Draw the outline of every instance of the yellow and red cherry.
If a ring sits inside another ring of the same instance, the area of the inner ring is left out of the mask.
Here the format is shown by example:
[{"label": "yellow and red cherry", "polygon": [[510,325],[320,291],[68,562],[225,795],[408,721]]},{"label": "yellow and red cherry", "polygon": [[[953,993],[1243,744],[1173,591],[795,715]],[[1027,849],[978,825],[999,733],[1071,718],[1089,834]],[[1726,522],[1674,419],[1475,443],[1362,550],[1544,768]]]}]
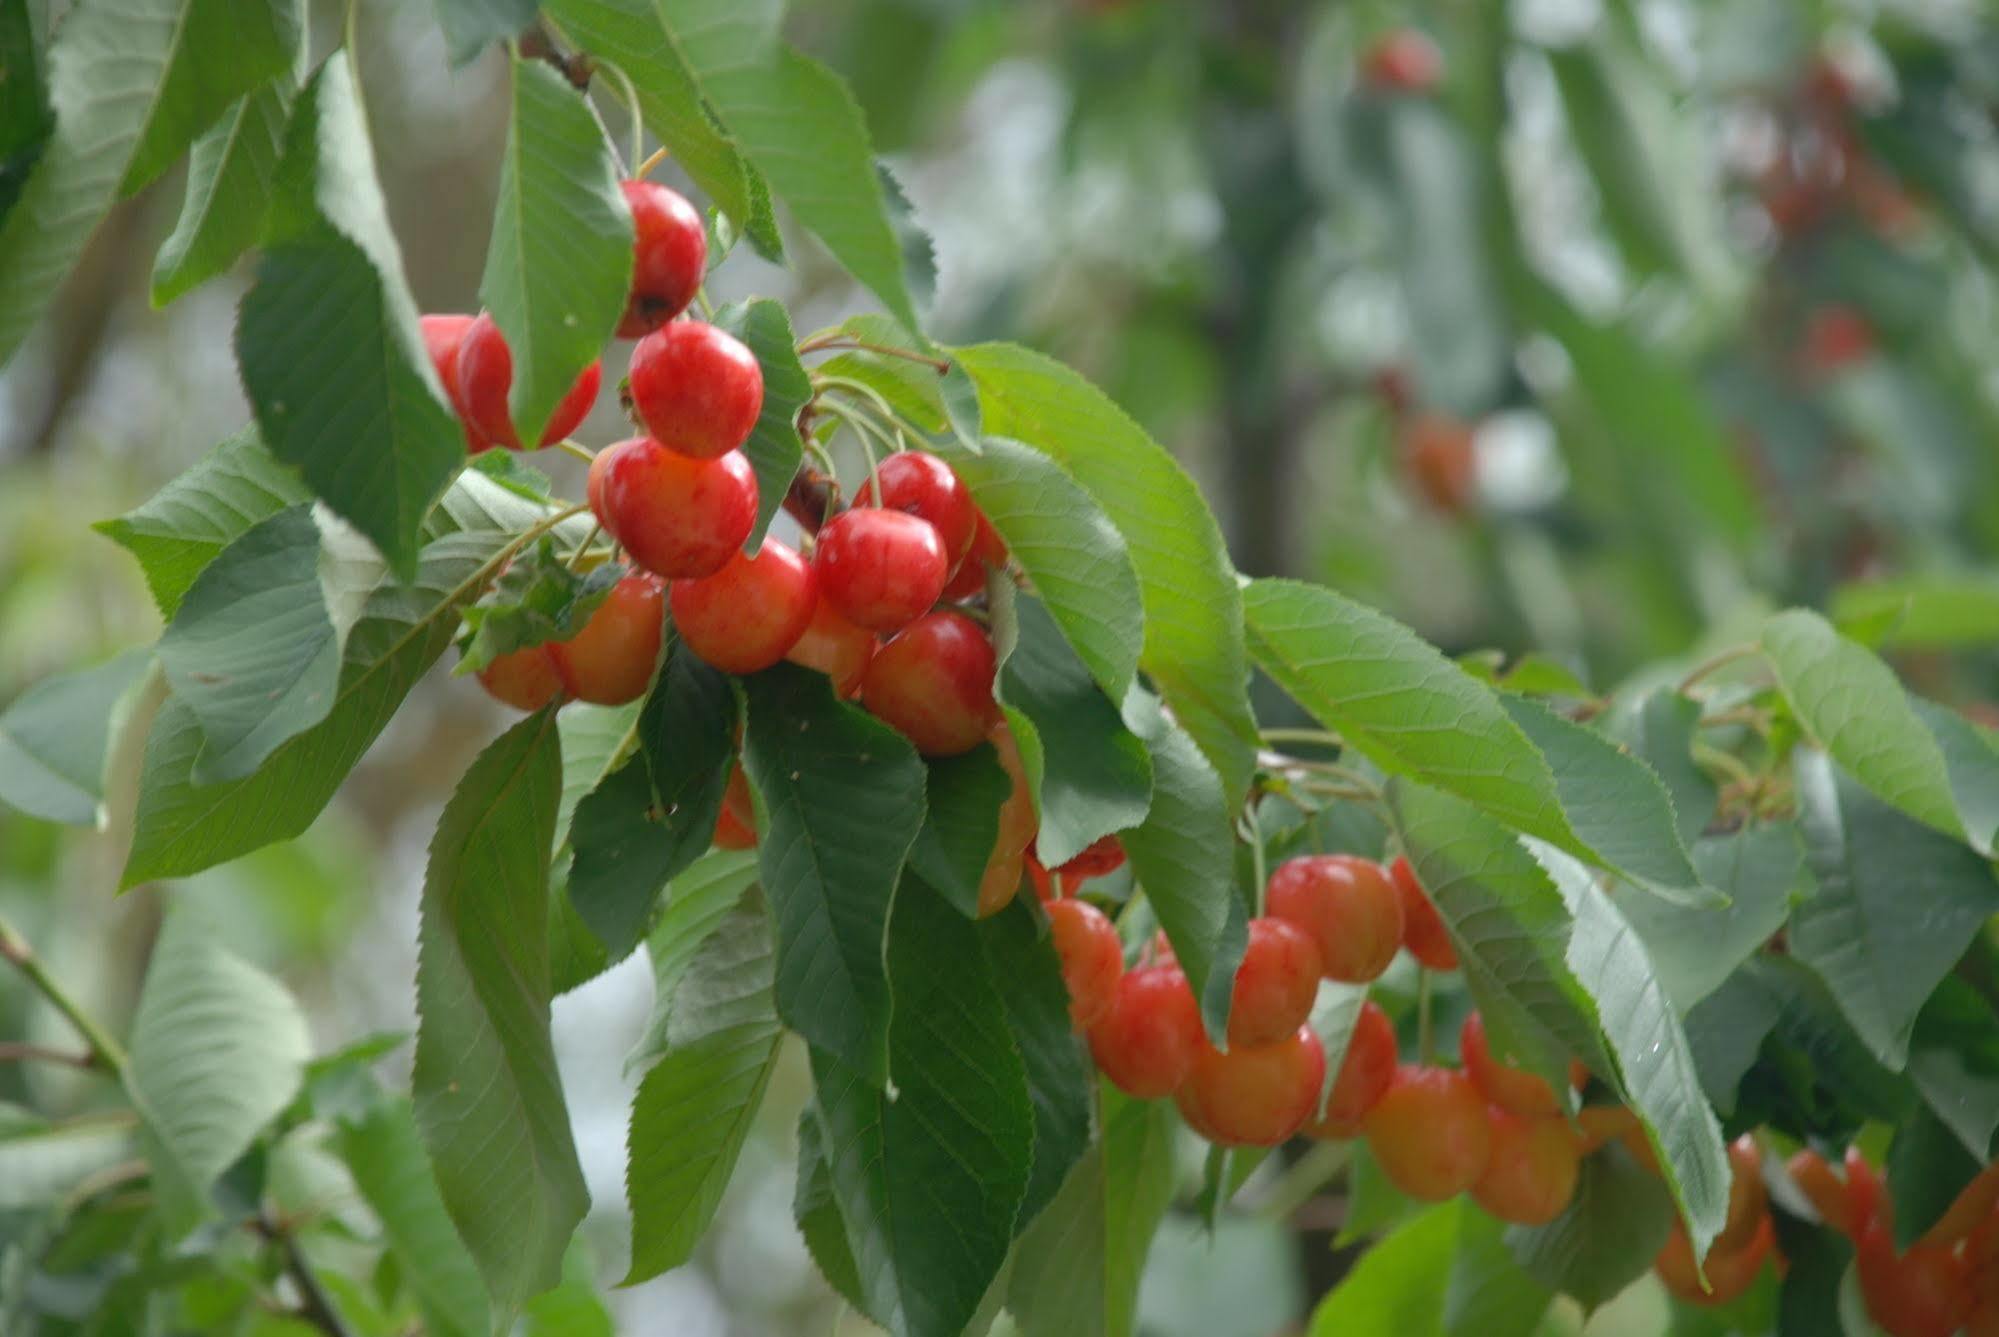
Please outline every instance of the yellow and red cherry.
[{"label": "yellow and red cherry", "polygon": [[876,650],[877,640],[872,632],[851,622],[825,598],[815,600],[811,618],[802,634],[784,656],[791,661],[823,673],[832,681],[836,694],[843,698],[851,698],[859,692],[864,674]]},{"label": "yellow and red cherry", "polygon": [[715,574],[739,551],[755,524],[758,498],[755,477],[748,460],[738,451],[713,459],[698,459],[668,449],[650,438],[635,438],[610,448],[602,468],[600,521],[641,566],[667,579],[693,579]]},{"label": "yellow and red cherry", "polygon": [[1314,1003],[1322,969],[1319,952],[1310,935],[1286,920],[1265,916],[1249,921],[1247,945],[1234,979],[1228,1036],[1231,1047],[1261,1045],[1281,1040],[1306,1022]]},{"label": "yellow and red cherry", "polygon": [[1378,863],[1348,855],[1321,855],[1288,859],[1269,876],[1266,893],[1267,914],[1289,921],[1310,934],[1319,948],[1324,972],[1330,980],[1364,984],[1378,977],[1390,965],[1401,946],[1404,928],[1402,898],[1387,873]]},{"label": "yellow and red cherry", "polygon": [[1325,1057],[1320,1041],[1309,1025],[1302,1025],[1286,1037],[1259,1045],[1233,1045],[1225,1053],[1203,1043],[1197,1051],[1186,1083],[1175,1095],[1181,1108],[1209,1139],[1223,1145],[1277,1146],[1299,1132],[1314,1112],[1325,1075]]},{"label": "yellow and red cherry", "polygon": [[935,529],[944,547],[948,571],[955,573],[971,553],[978,533],[979,511],[966,488],[951,467],[937,456],[919,451],[901,451],[881,460],[874,473],[881,486],[881,500],[875,500],[873,480],[863,486],[855,496],[854,509],[877,508],[904,512],[928,521]]},{"label": "yellow and red cherry", "polygon": [[1051,935],[1070,1000],[1069,1008],[1072,1025],[1085,1029],[1108,1011],[1123,971],[1122,945],[1114,925],[1102,912],[1083,900],[1070,899],[1054,901],[1046,907],[1051,927]]},{"label": "yellow and red cherry", "polygon": [[1439,913],[1420,882],[1406,857],[1398,857],[1391,866],[1390,876],[1402,898],[1404,929],[1403,944],[1421,965],[1434,970],[1455,970],[1458,965],[1457,953]]},{"label": "yellow and red cherry", "polygon": [[969,751],[984,738],[998,715],[992,691],[996,664],[993,648],[979,624],[956,612],[933,612],[916,619],[877,650],[862,679],[862,701],[867,709],[909,739],[926,756],[949,756]]},{"label": "yellow and red cherry", "polygon": [[669,598],[676,628],[688,648],[709,665],[735,675],[754,673],[778,663],[797,642],[810,622],[818,599],[813,569],[793,548],[773,538],[767,538],[754,558],[735,550],[723,568],[710,576],[673,581]]},{"label": "yellow and red cherry", "polygon": [[1087,1033],[1092,1056],[1102,1074],[1127,1095],[1148,1099],[1170,1095],[1186,1082],[1196,1055],[1206,1044],[1198,1006],[1184,974],[1175,966],[1150,966],[1126,973],[1119,978],[1105,1012],[1090,1026]]},{"label": "yellow and red cherry", "polygon": [[1523,1116],[1495,1106],[1490,1108],[1490,1151],[1487,1167],[1470,1190],[1475,1201],[1498,1220],[1525,1225],[1545,1225],[1559,1216],[1572,1199],[1580,1172],[1581,1153],[1576,1134],[1557,1116]]},{"label": "yellow and red cherry", "polygon": [[1491,1129],[1484,1096],[1463,1072],[1426,1065],[1403,1065],[1363,1123],[1370,1149],[1389,1181],[1411,1198],[1439,1203],[1470,1189],[1486,1170],[1491,1150]]},{"label": "yellow and red cherry", "polygon": [[1364,1001],[1331,1091],[1324,1115],[1306,1127],[1305,1132],[1312,1137],[1331,1140],[1353,1138],[1362,1132],[1366,1117],[1387,1091],[1396,1076],[1399,1058],[1397,1042],[1393,1027],[1383,1008],[1371,1000]]}]

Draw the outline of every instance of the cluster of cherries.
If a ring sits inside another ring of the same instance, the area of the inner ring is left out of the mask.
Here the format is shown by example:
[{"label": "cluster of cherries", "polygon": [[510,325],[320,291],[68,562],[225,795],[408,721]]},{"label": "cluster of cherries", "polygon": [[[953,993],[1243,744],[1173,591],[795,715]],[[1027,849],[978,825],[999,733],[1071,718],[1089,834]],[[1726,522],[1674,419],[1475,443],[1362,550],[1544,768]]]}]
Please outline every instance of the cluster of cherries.
[{"label": "cluster of cherries", "polygon": [[[669,606],[681,641],[706,663],[731,674],[753,673],[787,658],[827,674],[842,697],[857,698],[930,756],[965,753],[1000,728],[992,690],[996,656],[982,626],[948,604],[982,593],[989,569],[1005,567],[1007,548],[953,470],[935,455],[902,451],[882,460],[851,505],[818,530],[809,559],[784,542],[767,538],[754,557],[742,553],[759,513],[759,486],[743,448],[763,411],[763,375],[752,351],[714,324],[679,317],[699,288],[707,260],[701,217],[681,195],[651,182],[627,181],[623,189],[635,221],[635,279],[618,334],[637,338],[626,386],[630,408],[646,432],[596,454],[588,476],[588,499],[599,523],[639,569],[621,579],[575,637],[501,655],[478,675],[492,696],[526,711],[566,698],[613,705],[637,699],[647,688]],[[426,315],[422,327],[433,364],[462,422],[469,451],[522,446],[507,409],[513,369],[505,339],[489,315]],[[563,441],[590,411],[601,384],[601,368],[593,362],[559,404],[539,444]],[[996,735],[1004,760],[1012,756],[1011,739]]]}]

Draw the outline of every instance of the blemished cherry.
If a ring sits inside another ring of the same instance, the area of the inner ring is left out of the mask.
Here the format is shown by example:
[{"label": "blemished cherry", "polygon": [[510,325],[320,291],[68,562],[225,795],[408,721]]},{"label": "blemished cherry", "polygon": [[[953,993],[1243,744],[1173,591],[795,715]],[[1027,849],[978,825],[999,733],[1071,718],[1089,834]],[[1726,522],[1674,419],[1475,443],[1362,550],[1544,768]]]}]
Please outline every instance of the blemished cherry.
[{"label": "blemished cherry", "polygon": [[1206,1045],[1198,1006],[1184,974],[1175,966],[1151,966],[1128,972],[1119,979],[1106,1011],[1087,1030],[1091,1053],[1101,1073],[1126,1094],[1147,1100],[1173,1094],[1188,1078],[1196,1053]]},{"label": "blemished cherry", "polygon": [[1406,1195],[1423,1201],[1442,1202],[1472,1187],[1485,1170],[1490,1156],[1491,1134],[1486,1102],[1474,1083],[1462,1072],[1433,1066],[1407,1064],[1400,1066],[1389,1088],[1363,1121],[1368,1144],[1385,1176]]},{"label": "blemished cherry", "polygon": [[1728,1154],[1732,1173],[1727,1218],[1715,1242],[1717,1247],[1735,1249],[1744,1245],[1755,1232],[1767,1209],[1767,1192],[1762,1175],[1761,1153],[1753,1137],[1744,1134],[1729,1145]]},{"label": "blemished cherry", "polygon": [[1390,1087],[1398,1068],[1398,1047],[1393,1027],[1385,1011],[1372,1000],[1364,1001],[1326,1105],[1325,1115],[1303,1130],[1310,1136],[1323,1139],[1345,1139],[1360,1135],[1366,1116]]},{"label": "blemished cherry", "polygon": [[1183,1112],[1210,1139],[1222,1145],[1278,1146],[1301,1130],[1314,1111],[1325,1074],[1325,1057],[1320,1041],[1309,1025],[1302,1025],[1286,1037],[1259,1045],[1234,1045],[1225,1053],[1205,1044],[1198,1048],[1186,1082],[1175,1095]]},{"label": "blemished cherry", "polygon": [[1123,970],[1122,945],[1114,925],[1103,913],[1085,901],[1072,899],[1054,901],[1047,906],[1052,938],[1070,998],[1069,1012],[1073,1026],[1084,1029],[1100,1018],[1110,1006]]},{"label": "blemished cherry", "polygon": [[967,489],[949,465],[935,455],[917,451],[900,451],[880,461],[875,471],[883,493],[880,502],[875,501],[872,481],[863,485],[854,498],[855,509],[876,507],[913,514],[931,523],[943,544],[948,568],[953,574],[970,554],[978,531],[979,512]]},{"label": "blemished cherry", "polygon": [[714,574],[741,548],[755,524],[758,498],[755,477],[748,460],[738,451],[713,459],[696,459],[668,449],[649,438],[635,438],[611,448],[611,457],[604,467],[600,519],[640,565],[667,579],[692,579]]},{"label": "blemished cherry", "polygon": [[1266,888],[1266,913],[1293,923],[1312,936],[1319,949],[1326,977],[1338,981],[1361,984],[1377,978],[1394,959],[1403,938],[1402,898],[1385,870],[1373,861],[1346,855],[1322,855],[1288,859],[1271,874]]},{"label": "blemished cherry", "polygon": [[1775,1242],[1774,1228],[1767,1215],[1746,1245],[1733,1251],[1711,1247],[1703,1263],[1709,1289],[1703,1289],[1690,1242],[1683,1226],[1676,1220],[1666,1243],[1655,1259],[1654,1269],[1667,1290],[1682,1301],[1702,1307],[1718,1307],[1741,1297],[1754,1283]]},{"label": "blemished cherry", "polygon": [[574,638],[545,646],[569,697],[594,704],[616,705],[639,699],[650,685],[661,641],[665,585],[658,577],[644,571],[623,576]]},{"label": "blemished cherry", "polygon": [[826,674],[840,697],[851,698],[859,692],[864,674],[876,650],[877,640],[872,632],[851,622],[824,598],[818,598],[804,632],[785,654],[790,661]]},{"label": "blemished cherry", "polygon": [[754,558],[737,550],[719,571],[707,577],[673,581],[669,597],[675,625],[686,645],[703,661],[730,674],[750,674],[777,664],[796,643],[810,622],[818,600],[814,570],[793,548],[773,538],[767,538]]},{"label": "blemished cherry", "polygon": [[1581,1155],[1575,1135],[1561,1118],[1546,1116],[1521,1116],[1496,1107],[1490,1107],[1490,1151],[1486,1169],[1471,1189],[1474,1200],[1495,1218],[1515,1224],[1542,1225],[1554,1220],[1572,1199],[1579,1175]]},{"label": "blemished cherry", "polygon": [[1527,1116],[1553,1116],[1561,1109],[1555,1092],[1544,1079],[1521,1068],[1501,1063],[1490,1052],[1481,1014],[1475,1010],[1466,1015],[1460,1031],[1460,1054],[1464,1069],[1490,1103],[1511,1113]]},{"label": "blemished cherry", "polygon": [[1455,970],[1458,965],[1456,950],[1435,906],[1423,888],[1406,856],[1399,856],[1390,867],[1391,878],[1402,897],[1404,928],[1403,944],[1421,965],[1434,970]]},{"label": "blemished cherry", "polygon": [[998,711],[992,694],[996,657],[983,629],[962,614],[937,611],[918,618],[877,650],[863,677],[862,700],[867,709],[909,739],[926,756],[947,756],[967,752],[985,737]]},{"label": "blemished cherry", "polygon": [[1234,980],[1228,1035],[1231,1046],[1254,1046],[1280,1041],[1306,1022],[1314,1003],[1322,967],[1319,952],[1310,935],[1286,920],[1265,916],[1249,921],[1247,946]]},{"label": "blemished cherry", "polygon": [[823,593],[849,621],[884,633],[904,626],[936,604],[946,582],[949,561],[937,529],[926,520],[906,512],[871,507],[851,509],[836,517],[820,531],[815,556]]},{"label": "blemished cherry", "polygon": [[1013,787],[1000,807],[994,848],[982,874],[976,906],[977,917],[986,918],[1010,904],[1018,892],[1025,866],[1032,862],[1028,853],[1038,826],[1038,818],[1016,742],[1004,719],[995,723],[986,735]]},{"label": "blemished cherry", "polygon": [[721,457],[743,445],[756,425],[764,394],[761,369],[752,351],[728,333],[706,322],[684,320],[671,322],[642,338],[634,348],[627,380],[633,409],[651,437],[681,454],[707,459]]},{"label": "blemished cherry", "polygon": [[496,657],[488,666],[476,673],[480,683],[491,696],[505,704],[526,712],[539,710],[563,695],[563,683],[544,646],[532,646]]},{"label": "blemished cherry", "polygon": [[1434,90],[1444,74],[1442,56],[1435,44],[1428,36],[1413,28],[1398,28],[1382,36],[1365,54],[1362,65],[1363,79],[1370,88],[1385,92],[1422,93]]},{"label": "blemished cherry", "polygon": [[[457,356],[457,379],[467,419],[475,429],[494,443],[518,450],[521,446],[508,403],[513,377],[512,357],[503,334],[489,313],[481,313],[463,333]],[[582,371],[556,406],[537,444],[546,446],[567,438],[585,418],[596,401],[601,382],[601,362],[594,361]]]},{"label": "blemished cherry", "polygon": [[634,264],[628,303],[616,331],[620,338],[635,339],[661,327],[687,307],[702,283],[707,263],[707,234],[700,214],[686,198],[666,186],[645,180],[626,180],[620,185],[634,222]]},{"label": "blemished cherry", "polygon": [[420,317],[420,329],[433,367],[460,422],[469,454],[476,454],[491,448],[494,443],[474,427],[467,413],[459,383],[457,357],[465,333],[475,321],[473,316],[462,314],[431,314]]},{"label": "blemished cherry", "polygon": [[1891,1337],[1952,1337],[1968,1320],[1973,1302],[1968,1264],[1960,1253],[1948,1246],[1916,1244],[1900,1255],[1896,1254],[1889,1226],[1876,1220],[1863,1233],[1856,1248],[1856,1269],[1868,1314]]},{"label": "blemished cherry", "polygon": [[1004,569],[1008,559],[1007,546],[983,511],[975,508],[975,532],[970,552],[950,577],[942,597],[951,600],[962,600],[977,596],[985,591],[987,568]]}]

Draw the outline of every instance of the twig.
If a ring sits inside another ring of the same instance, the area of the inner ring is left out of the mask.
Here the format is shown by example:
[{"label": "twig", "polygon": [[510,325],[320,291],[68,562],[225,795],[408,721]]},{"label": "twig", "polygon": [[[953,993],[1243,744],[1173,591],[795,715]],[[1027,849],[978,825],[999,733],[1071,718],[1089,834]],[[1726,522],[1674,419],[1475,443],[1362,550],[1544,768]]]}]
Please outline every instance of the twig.
[{"label": "twig", "polygon": [[351,1332],[319,1282],[294,1235],[282,1228],[266,1210],[260,1210],[252,1225],[256,1231],[279,1248],[284,1257],[286,1270],[300,1291],[301,1301],[299,1316],[331,1337],[352,1337]]},{"label": "twig", "polygon": [[947,359],[935,358],[912,350],[874,343],[841,335],[827,335],[806,340],[798,345],[797,352],[802,355],[819,351],[854,350],[921,363],[929,366],[941,376],[949,373],[951,365]]},{"label": "twig", "polygon": [[68,993],[52,976],[27,942],[4,917],[0,917],[0,957],[14,965],[45,999],[67,1018],[88,1045],[92,1063],[115,1075],[122,1075],[126,1061],[122,1048]]},{"label": "twig", "polygon": [[1679,683],[1677,691],[1685,695],[1692,686],[1721,668],[1758,653],[1758,646],[1744,643],[1722,651],[1695,666]]},{"label": "twig", "polygon": [[523,32],[519,40],[519,48],[522,56],[543,61],[551,65],[579,92],[587,90],[596,66],[589,56],[581,52],[566,54],[561,51],[547,28],[539,23]]},{"label": "twig", "polygon": [[90,1052],[76,1053],[25,1042],[0,1042],[0,1062],[42,1062],[90,1070],[98,1066],[96,1059]]}]

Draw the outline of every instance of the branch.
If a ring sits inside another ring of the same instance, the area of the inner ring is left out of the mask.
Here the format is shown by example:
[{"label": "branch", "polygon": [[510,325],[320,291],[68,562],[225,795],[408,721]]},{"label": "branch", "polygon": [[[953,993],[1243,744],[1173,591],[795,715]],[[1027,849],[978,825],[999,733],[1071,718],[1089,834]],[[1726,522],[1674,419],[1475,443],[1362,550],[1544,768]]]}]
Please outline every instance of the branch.
[{"label": "branch", "polygon": [[121,1077],[127,1062],[122,1048],[68,993],[52,976],[27,942],[4,917],[0,917],[0,958],[12,963],[41,995],[68,1019],[88,1045],[92,1064]]},{"label": "branch", "polygon": [[582,52],[564,54],[543,24],[537,23],[522,33],[519,42],[519,51],[523,57],[545,61],[553,67],[579,92],[587,91],[596,67],[590,56]]},{"label": "branch", "polygon": [[318,1280],[295,1235],[284,1229],[265,1208],[250,1224],[257,1233],[278,1246],[284,1258],[286,1272],[300,1291],[301,1304],[297,1315],[330,1337],[354,1337]]}]

